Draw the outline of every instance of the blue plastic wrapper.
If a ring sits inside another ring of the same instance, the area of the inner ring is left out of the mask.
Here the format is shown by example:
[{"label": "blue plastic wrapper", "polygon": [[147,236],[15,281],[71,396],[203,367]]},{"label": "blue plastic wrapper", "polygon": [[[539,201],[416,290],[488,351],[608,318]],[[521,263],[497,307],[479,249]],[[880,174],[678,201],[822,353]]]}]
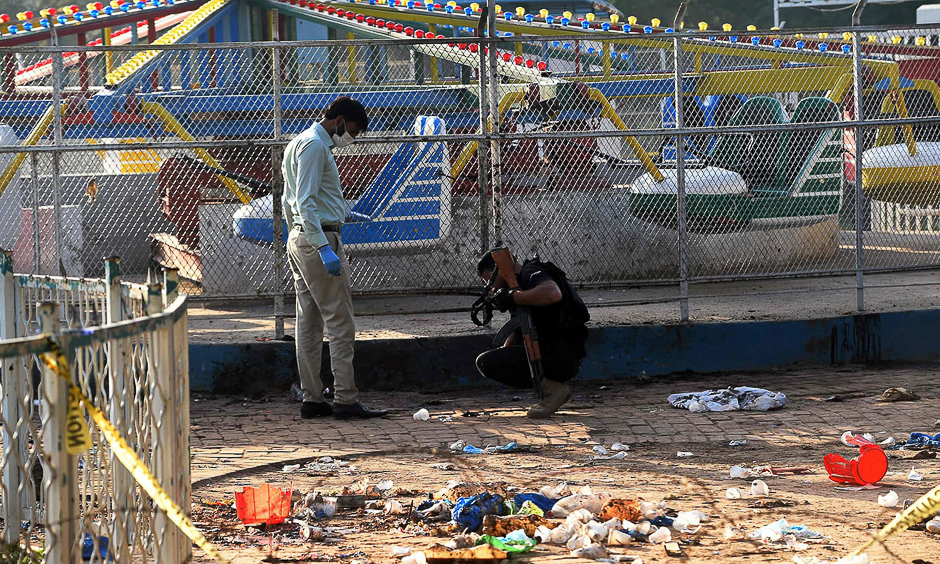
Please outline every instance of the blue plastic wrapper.
[{"label": "blue plastic wrapper", "polygon": [[499,452],[510,452],[517,450],[518,446],[516,442],[511,442],[503,446],[491,446],[481,449],[472,445],[467,445],[463,450],[464,453],[471,454],[491,454]]},{"label": "blue plastic wrapper", "polygon": [[515,496],[513,501],[517,507],[521,507],[526,501],[530,501],[534,504],[546,514],[551,511],[555,503],[555,501],[537,493],[524,493]]},{"label": "blue plastic wrapper", "polygon": [[501,515],[503,508],[503,498],[499,495],[495,495],[484,492],[467,498],[460,498],[456,503],[452,511],[452,518],[459,526],[461,531],[472,532],[478,531],[482,525],[484,516],[489,515]]},{"label": "blue plastic wrapper", "polygon": [[937,449],[940,448],[940,433],[933,435],[925,434],[927,433],[912,432],[910,438],[906,441],[897,443],[893,445],[885,447],[888,450],[903,450],[910,449],[915,450],[929,448]]},{"label": "blue plastic wrapper", "polygon": [[[84,535],[82,546],[82,560],[92,560],[95,544],[93,537],[89,533]],[[109,538],[105,537],[99,537],[98,542],[98,555],[94,560],[104,560],[113,561],[113,558],[109,557],[108,552],[109,542]]]},{"label": "blue plastic wrapper", "polygon": [[672,527],[674,519],[667,517],[663,516],[659,516],[649,522],[656,527]]}]

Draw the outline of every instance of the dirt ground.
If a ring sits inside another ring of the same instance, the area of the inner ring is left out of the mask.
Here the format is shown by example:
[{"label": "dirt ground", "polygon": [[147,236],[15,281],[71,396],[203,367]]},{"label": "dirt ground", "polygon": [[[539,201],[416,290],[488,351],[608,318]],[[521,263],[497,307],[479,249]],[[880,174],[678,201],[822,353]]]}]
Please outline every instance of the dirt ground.
[{"label": "dirt ground", "polygon": [[[889,451],[889,472],[876,489],[844,492],[828,479],[821,460],[832,451],[851,459],[858,450],[844,446],[838,438],[846,430],[871,431],[879,441],[890,435],[903,440],[912,431],[932,431],[940,413],[940,395],[935,388],[938,365],[869,368],[850,367],[661,381],[645,385],[629,383],[576,383],[573,400],[550,422],[532,422],[523,417],[526,399],[513,392],[460,393],[437,398],[416,394],[368,394],[366,400],[399,409],[396,414],[381,422],[301,421],[296,415],[298,406],[278,397],[262,403],[211,397],[194,406],[194,453],[221,440],[217,464],[194,465],[194,522],[234,562],[391,562],[391,545],[420,550],[449,539],[429,536],[427,526],[407,519],[349,509],[315,524],[327,532],[324,541],[310,542],[300,538],[300,526],[291,522],[266,528],[240,525],[231,504],[235,489],[266,482],[298,492],[337,493],[359,481],[391,480],[394,485],[388,496],[409,508],[456,480],[479,483],[494,491],[501,481],[523,493],[563,482],[631,499],[665,502],[672,511],[700,510],[711,517],[696,535],[677,535],[688,562],[792,562],[795,556],[834,560],[844,555],[891,520],[897,510],[879,507],[877,496],[894,490],[902,500],[915,500],[940,482],[940,460],[910,451]],[[781,410],[769,412],[692,413],[668,406],[667,393],[745,384],[786,392],[791,402]],[[921,530],[904,531],[867,552],[874,562],[940,563],[940,537]],[[782,518],[824,534],[827,540],[798,553],[748,540],[747,533]],[[728,500],[725,493],[730,486],[748,490],[752,479],[729,478],[732,464],[747,466],[806,466],[810,474],[762,477],[770,489],[769,497]],[[279,445],[285,436],[307,436],[310,449],[251,465],[250,445]],[[341,453],[350,466],[332,475],[308,475],[302,471],[283,473],[282,465],[315,461],[317,455]],[[516,440],[521,448],[515,453],[486,455],[452,454],[446,445],[457,436],[481,447]],[[267,434],[248,441],[241,459],[234,452],[245,439],[231,428],[231,422],[263,411]],[[656,545],[638,541],[627,547],[611,549],[611,553],[658,563],[678,561]],[[544,544],[517,559],[532,561],[578,560],[563,546]],[[876,400],[888,385],[913,388],[923,398],[916,402],[883,403]],[[631,446],[623,460],[591,461],[592,446],[625,442]],[[410,414],[423,405],[432,413],[429,421],[414,421]],[[729,541],[722,536],[729,523],[741,533]],[[925,478],[915,483],[906,478],[913,467]],[[678,451],[692,452],[691,458],[676,457]],[[728,446],[731,440],[746,440],[744,445]],[[197,562],[209,561],[197,550]]]}]

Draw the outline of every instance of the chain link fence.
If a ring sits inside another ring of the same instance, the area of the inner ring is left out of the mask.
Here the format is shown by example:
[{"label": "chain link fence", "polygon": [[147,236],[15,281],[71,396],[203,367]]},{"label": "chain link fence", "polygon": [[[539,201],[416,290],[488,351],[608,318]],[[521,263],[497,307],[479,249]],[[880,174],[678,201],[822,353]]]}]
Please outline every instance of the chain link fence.
[{"label": "chain link fence", "polygon": [[284,9],[303,11],[336,30],[330,40],[1,49],[19,59],[16,85],[0,109],[0,245],[13,249],[16,271],[75,277],[100,275],[101,256],[121,255],[124,278],[141,282],[158,267],[178,268],[183,292],[208,297],[284,296],[293,290],[283,244],[287,231],[280,205],[280,160],[287,141],[318,122],[333,99],[347,94],[364,102],[370,117],[369,132],[350,148],[334,151],[351,217],[371,220],[346,223],[342,236],[352,264],[354,290],[363,293],[464,290],[476,284],[472,266],[480,252],[501,240],[519,255],[538,254],[564,266],[570,277],[588,287],[775,276],[838,274],[938,266],[940,259],[937,173],[940,169],[940,65],[925,47],[937,42],[938,29],[851,28],[800,32],[671,32],[622,23],[596,33],[544,36],[501,33],[499,37],[477,38],[473,29],[435,24],[412,27],[349,11],[309,6]]}]

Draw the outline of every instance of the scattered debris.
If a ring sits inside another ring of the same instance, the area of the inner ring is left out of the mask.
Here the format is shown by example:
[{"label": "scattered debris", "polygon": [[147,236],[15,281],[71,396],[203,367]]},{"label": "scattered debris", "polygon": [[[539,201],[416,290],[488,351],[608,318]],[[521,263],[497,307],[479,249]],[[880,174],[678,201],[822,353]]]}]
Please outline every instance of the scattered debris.
[{"label": "scattered debris", "polygon": [[912,481],[919,482],[923,480],[923,475],[918,472],[912,467],[911,471],[908,473],[907,478],[908,481]]},{"label": "scattered debris", "polygon": [[684,555],[678,542],[668,542],[663,545],[667,556],[680,558],[684,556]]},{"label": "scattered debris", "polygon": [[516,442],[511,442],[502,446],[488,446],[482,449],[468,444],[463,448],[463,452],[469,454],[491,454],[512,452],[518,450],[518,446]]},{"label": "scattered debris", "polygon": [[690,452],[679,451],[678,453],[677,451],[677,457],[681,458],[694,456],[694,454]]},{"label": "scattered debris", "polygon": [[870,434],[859,437],[847,432],[842,435],[842,442],[847,446],[859,446],[859,456],[849,461],[837,454],[833,453],[827,454],[824,458],[824,464],[831,480],[843,484],[867,485],[876,483],[884,477],[888,468],[887,458],[882,447],[874,443]]},{"label": "scattered debris", "polygon": [[611,519],[617,519],[634,522],[642,520],[643,516],[640,510],[638,500],[616,499],[611,499],[604,504],[599,513],[598,517],[603,521],[607,521]]},{"label": "scattered debris", "polygon": [[940,534],[940,514],[926,523],[925,526],[926,531],[933,534]]},{"label": "scattered debris", "polygon": [[797,505],[796,501],[784,499],[768,499],[764,498],[752,501],[748,503],[747,507],[752,508],[766,509],[788,507],[793,507]]},{"label": "scattered debris", "polygon": [[630,446],[626,444],[621,443],[617,442],[619,443],[613,443],[610,449],[612,451],[628,451],[630,450]]},{"label": "scattered debris", "polygon": [[893,491],[889,491],[886,495],[878,495],[877,501],[880,506],[887,508],[892,508],[897,506],[899,502],[899,497],[897,493]]},{"label": "scattered debris", "polygon": [[900,387],[893,387],[885,390],[877,401],[888,402],[911,401],[916,401],[921,399],[917,394],[908,389]]},{"label": "scattered debris", "polygon": [[782,392],[774,392],[764,389],[741,386],[733,388],[674,394],[668,396],[667,401],[675,407],[685,409],[694,412],[714,411],[718,412],[740,410],[766,411],[781,408],[787,404],[787,397]]},{"label": "scattered debris", "polygon": [[294,465],[287,465],[283,466],[282,471],[282,472],[287,473],[291,473],[295,472],[300,469],[301,465],[300,464],[296,464]]},{"label": "scattered debris", "polygon": [[898,442],[887,447],[888,450],[920,450],[927,449],[940,450],[940,433],[933,435],[917,432],[912,432],[909,439],[903,442]]},{"label": "scattered debris", "polygon": [[258,487],[246,487],[241,491],[235,493],[235,503],[238,517],[244,524],[264,523],[271,525],[281,523],[290,515],[292,487],[285,491],[265,483]]},{"label": "scattered debris", "polygon": [[751,483],[750,495],[756,497],[764,497],[769,495],[769,487],[764,481],[760,480],[756,480]]},{"label": "scattered debris", "polygon": [[742,446],[747,444],[747,440],[732,440],[730,441],[728,446],[731,447]]},{"label": "scattered debris", "polygon": [[606,456],[591,456],[590,460],[594,461],[615,460],[620,460],[626,458],[626,451],[621,451],[614,454]]},{"label": "scattered debris", "polygon": [[417,412],[413,414],[413,419],[416,421],[427,421],[430,419],[430,415],[427,409],[421,407]]}]

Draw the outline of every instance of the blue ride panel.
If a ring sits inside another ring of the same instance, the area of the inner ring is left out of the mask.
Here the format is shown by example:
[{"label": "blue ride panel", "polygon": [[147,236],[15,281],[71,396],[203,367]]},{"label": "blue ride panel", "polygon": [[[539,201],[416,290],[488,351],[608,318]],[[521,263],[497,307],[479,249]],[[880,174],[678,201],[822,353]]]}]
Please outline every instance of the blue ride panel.
[{"label": "blue ride panel", "polygon": [[[369,216],[372,220],[345,224],[342,229],[343,246],[350,251],[389,252],[418,247],[428,247],[447,237],[450,229],[451,196],[450,166],[446,144],[438,142],[402,143],[371,185],[350,208],[351,215]],[[237,236],[260,245],[270,245],[273,241],[273,196],[267,195],[241,207],[233,218],[233,228]],[[444,121],[437,116],[417,116],[412,132],[416,136],[440,135],[446,132]],[[286,241],[288,227],[285,221],[284,236]]]}]

